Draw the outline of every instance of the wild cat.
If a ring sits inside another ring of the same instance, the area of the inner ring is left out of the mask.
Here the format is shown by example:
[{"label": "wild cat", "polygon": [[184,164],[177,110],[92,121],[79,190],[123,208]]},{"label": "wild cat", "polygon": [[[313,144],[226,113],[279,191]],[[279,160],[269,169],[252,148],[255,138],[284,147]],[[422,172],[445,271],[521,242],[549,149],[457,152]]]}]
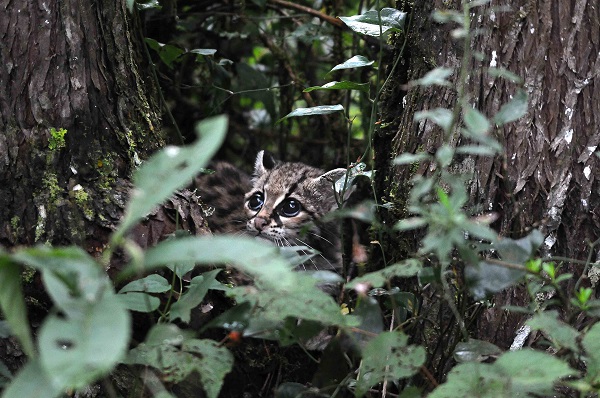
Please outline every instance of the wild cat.
[{"label": "wild cat", "polygon": [[339,168],[326,172],[299,162],[295,163],[276,161],[268,152],[260,151],[256,157],[253,174],[250,178],[232,165],[225,163],[218,163],[212,166],[216,173],[208,175],[202,175],[196,178],[195,185],[202,202],[215,210],[206,220],[214,233],[242,233],[268,240],[281,247],[298,246],[308,247],[320,253],[301,265],[299,269],[326,270],[340,271],[342,264],[342,257],[338,223],[324,217],[339,206],[333,184],[345,175],[347,169]]}]

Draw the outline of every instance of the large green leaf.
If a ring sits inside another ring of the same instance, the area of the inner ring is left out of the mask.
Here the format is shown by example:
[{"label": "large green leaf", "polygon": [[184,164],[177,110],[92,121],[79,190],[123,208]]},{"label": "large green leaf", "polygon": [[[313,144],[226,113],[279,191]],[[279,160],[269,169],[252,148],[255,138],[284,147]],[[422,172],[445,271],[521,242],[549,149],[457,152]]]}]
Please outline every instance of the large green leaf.
[{"label": "large green leaf", "polygon": [[362,397],[368,390],[372,386],[386,380],[394,380],[409,377],[417,373],[425,361],[426,355],[425,349],[420,346],[408,345],[408,336],[400,332],[383,332],[369,342],[362,351],[362,361],[356,385],[355,396]]},{"label": "large green leaf", "polygon": [[52,398],[60,396],[65,391],[53,384],[48,375],[40,365],[39,357],[28,362],[19,372],[2,394],[2,398],[14,398],[37,397]]},{"label": "large green leaf", "polygon": [[405,13],[393,8],[384,8],[378,13],[377,11],[373,10],[368,11],[361,15],[357,15],[346,17],[343,16],[339,17],[349,28],[358,33],[367,35],[377,37],[391,30],[400,31],[403,29],[406,16],[406,13]]},{"label": "large green leaf", "polygon": [[13,258],[17,261],[41,271],[44,284],[48,293],[58,308],[68,316],[82,316],[88,311],[88,303],[93,302],[107,290],[112,290],[112,284],[102,268],[89,254],[79,247],[71,247],[53,248],[45,246],[39,246],[22,250],[14,254]]},{"label": "large green leaf", "polygon": [[116,364],[122,359],[128,346],[131,320],[128,313],[113,293],[106,290],[103,295],[94,302],[88,303],[88,311],[84,314],[66,318],[50,315],[45,321],[41,328],[39,336],[40,364],[54,385],[62,389],[81,388],[85,386],[111,371]]},{"label": "large green leaf", "polygon": [[191,236],[178,239],[163,241],[146,252],[144,263],[146,272],[167,264],[186,263],[191,262],[210,265],[219,264],[230,264],[244,272],[253,276],[260,282],[276,290],[287,288],[295,283],[297,276],[278,254],[278,248],[268,243],[247,237],[221,236],[205,236],[199,237]]},{"label": "large green leaf", "polygon": [[144,163],[135,173],[133,177],[135,187],[132,191],[130,199],[126,209],[124,218],[114,239],[118,239],[131,227],[169,197],[174,191],[188,185],[192,178],[204,168],[222,143],[227,129],[227,120],[225,116],[218,116],[201,121],[196,128],[199,138],[194,144],[184,147],[169,146],[161,150]]},{"label": "large green leaf", "polygon": [[0,253],[0,279],[2,287],[0,289],[0,308],[4,317],[10,326],[11,331],[20,342],[24,351],[30,358],[35,356],[35,352],[24,299],[21,283],[20,267],[13,263],[7,255]]}]

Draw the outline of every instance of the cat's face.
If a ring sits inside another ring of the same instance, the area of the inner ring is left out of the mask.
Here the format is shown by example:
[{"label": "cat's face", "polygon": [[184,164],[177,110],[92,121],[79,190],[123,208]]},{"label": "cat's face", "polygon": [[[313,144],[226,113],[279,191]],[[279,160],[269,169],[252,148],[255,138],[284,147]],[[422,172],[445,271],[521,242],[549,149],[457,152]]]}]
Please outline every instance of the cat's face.
[{"label": "cat's face", "polygon": [[270,155],[260,151],[257,157],[252,182],[253,187],[245,196],[244,206],[248,219],[246,226],[247,231],[256,236],[273,241],[281,246],[296,245],[304,245],[306,239],[310,240],[310,235],[321,236],[323,231],[319,231],[318,220],[333,209],[336,205],[333,187],[333,183],[344,175],[346,169],[336,169],[326,173],[321,170],[299,163],[285,163],[275,162]]}]

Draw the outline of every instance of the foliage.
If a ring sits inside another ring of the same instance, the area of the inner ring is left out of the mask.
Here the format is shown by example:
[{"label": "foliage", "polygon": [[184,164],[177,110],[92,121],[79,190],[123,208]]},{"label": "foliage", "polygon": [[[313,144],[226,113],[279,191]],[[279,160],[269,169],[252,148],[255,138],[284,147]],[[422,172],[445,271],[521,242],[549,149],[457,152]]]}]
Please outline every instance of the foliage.
[{"label": "foliage", "polygon": [[[329,272],[294,272],[293,267],[305,259],[249,238],[230,236],[174,236],[145,251],[128,238],[129,230],[205,167],[224,141],[228,123],[222,116],[207,119],[197,126],[198,141],[187,146],[168,146],[141,165],[134,176],[134,187],[123,219],[100,261],[78,247],[49,247],[19,248],[10,253],[0,252],[0,275],[3,283],[0,304],[6,323],[0,324],[0,335],[12,334],[19,342],[29,361],[15,376],[0,362],[0,381],[8,379],[2,397],[55,396],[81,389],[106,377],[119,365],[151,369],[152,380],[139,376],[160,396],[169,396],[172,385],[197,377],[207,397],[217,397],[236,363],[235,347],[252,339],[272,340],[283,346],[298,345],[308,353],[312,343],[328,338],[312,388],[289,380],[277,386],[277,396],[290,397],[310,394],[372,396],[389,388],[415,396],[431,389],[431,397],[479,396],[483,397],[557,395],[557,386],[584,394],[597,393],[600,380],[599,328],[600,304],[590,288],[566,284],[574,275],[559,273],[560,262],[536,256],[544,237],[536,230],[518,240],[498,236],[490,226],[495,217],[469,207],[464,175],[457,174],[453,167],[460,156],[494,156],[503,150],[494,131],[527,113],[527,94],[522,88],[490,118],[471,104],[465,89],[472,54],[468,49],[477,32],[470,31],[471,11],[485,1],[465,2],[462,11],[438,11],[433,15],[437,22],[458,24],[454,35],[465,42],[460,71],[441,66],[409,84],[413,87],[457,87],[457,101],[453,109],[428,109],[415,114],[415,121],[435,124],[445,139],[435,153],[401,154],[393,160],[398,167],[427,163],[434,172],[413,177],[407,203],[408,216],[389,229],[377,222],[373,208],[383,205],[369,202],[352,209],[343,209],[336,215],[368,222],[385,233],[412,231],[422,236],[420,248],[412,256],[347,281]],[[351,137],[356,106],[366,113],[360,125],[366,137],[373,132],[376,101],[382,89],[381,78],[369,72],[365,80],[335,80],[316,86],[303,85],[300,94],[349,92],[347,97],[319,97],[325,103],[334,98],[333,105],[317,105],[295,97],[287,110],[272,95],[273,56],[279,47],[265,40],[271,54],[255,45],[237,65],[226,58],[215,61],[216,49],[192,48],[145,39],[148,46],[172,74],[191,59],[199,80],[211,82],[213,112],[219,111],[228,97],[239,96],[238,107],[262,111],[263,122],[290,126],[292,116],[299,126],[313,115],[343,115]],[[506,308],[528,315],[524,330],[542,332],[539,346],[504,352],[494,344],[469,338],[468,324],[458,302],[486,301],[493,294],[522,282],[530,295],[529,305]],[[433,285],[450,308],[464,340],[449,349],[454,356],[446,380],[436,389],[429,369],[432,341],[418,339],[418,324],[427,316],[422,293]],[[402,34],[407,14],[385,7],[340,19],[353,33],[377,38],[380,52],[377,63],[362,55],[331,62],[332,69],[320,67],[323,76],[381,68],[383,45],[389,34]],[[37,270],[54,307],[33,336],[21,287],[21,271],[26,267]],[[196,330],[188,327],[196,309],[213,293],[231,299],[231,307]],[[254,34],[266,27],[287,32],[290,37],[310,41],[306,33],[330,37],[324,28],[311,22],[293,32],[278,21],[254,25]],[[119,249],[125,252],[128,263],[117,279],[130,281],[116,292],[103,267]],[[374,177],[361,161],[350,165],[345,176],[333,184],[342,206],[346,191],[357,177]],[[141,343],[132,338],[132,312],[155,319]],[[224,265],[252,278],[251,286],[230,286],[222,274]],[[344,301],[341,305],[322,287],[342,283]],[[505,70],[489,68],[488,73],[521,85],[523,80]],[[64,132],[52,130],[51,147],[64,147]],[[159,2],[138,3],[139,10],[157,11]],[[405,291],[406,280],[418,280],[420,291]],[[250,34],[248,25],[238,32],[226,31],[232,38]],[[253,1],[261,12],[267,2]],[[204,25],[218,24],[213,18],[207,18]],[[183,23],[181,29],[187,33],[193,29]],[[136,2],[127,1],[128,8],[133,11]]]},{"label": "foliage", "polygon": [[67,132],[67,130],[62,128],[58,130],[54,129],[56,128],[51,128],[50,131],[50,136],[49,140],[48,147],[50,150],[54,150],[59,149],[65,147],[66,143],[65,142],[65,138],[64,138]]}]

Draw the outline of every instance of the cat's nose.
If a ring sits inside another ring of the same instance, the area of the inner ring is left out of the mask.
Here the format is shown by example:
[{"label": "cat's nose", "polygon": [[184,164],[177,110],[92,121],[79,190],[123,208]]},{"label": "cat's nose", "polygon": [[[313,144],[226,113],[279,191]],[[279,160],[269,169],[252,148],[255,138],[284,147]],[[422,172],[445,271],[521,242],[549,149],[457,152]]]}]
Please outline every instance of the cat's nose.
[{"label": "cat's nose", "polygon": [[254,224],[255,228],[259,231],[262,231],[269,223],[267,219],[260,217],[256,217],[254,220]]}]

